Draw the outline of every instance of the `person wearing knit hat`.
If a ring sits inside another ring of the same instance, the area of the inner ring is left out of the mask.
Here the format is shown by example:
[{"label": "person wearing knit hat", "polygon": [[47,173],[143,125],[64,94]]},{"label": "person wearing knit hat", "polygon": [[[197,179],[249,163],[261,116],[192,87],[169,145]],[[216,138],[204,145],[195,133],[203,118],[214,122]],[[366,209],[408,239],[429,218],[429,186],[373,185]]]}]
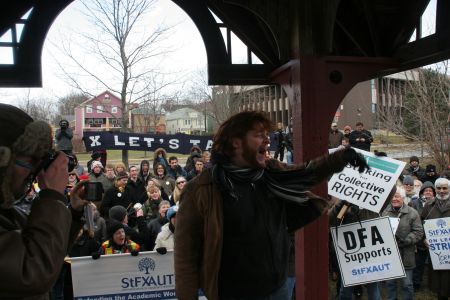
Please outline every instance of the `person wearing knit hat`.
[{"label": "person wearing knit hat", "polygon": [[[107,225],[107,232],[108,240],[102,243],[101,254],[105,255],[125,253],[131,253],[136,256],[140,249],[140,245],[136,243],[128,238],[125,233],[125,226],[120,222],[114,220],[110,220]],[[97,256],[92,258],[98,258]]]},{"label": "person wearing knit hat", "polygon": [[[80,188],[74,188],[71,198],[71,210],[64,205],[65,198],[64,193],[67,181],[68,167],[68,158],[63,154],[57,153],[54,161],[44,170],[40,170],[40,164],[44,156],[52,150],[52,135],[50,126],[42,121],[35,121],[27,114],[18,108],[10,105],[0,104],[0,173],[0,243],[2,251],[0,262],[3,271],[0,282],[0,299],[21,299],[32,297],[39,299],[48,297],[48,291],[47,287],[51,287],[57,279],[61,269],[61,264],[67,252],[70,239],[74,239],[81,228],[81,220],[83,207],[86,202],[79,197]],[[14,206],[14,202],[23,196],[33,183],[36,173],[40,185],[39,200],[32,205],[30,215],[26,216],[21,210]]]},{"label": "person wearing knit hat", "polygon": [[165,248],[165,251],[174,249],[174,237],[176,222],[176,215],[178,211],[178,206],[176,205],[169,208],[166,215],[169,222],[163,225],[156,239],[155,244],[154,250],[158,251],[158,253],[164,252],[161,248]]},{"label": "person wearing knit hat", "polygon": [[409,165],[405,171],[408,175],[414,176],[419,179],[423,177],[425,175],[425,171],[419,164],[419,158],[416,156],[411,156]]},{"label": "person wearing knit hat", "polygon": [[89,181],[92,182],[97,182],[101,183],[103,191],[103,194],[108,188],[112,187],[111,186],[110,182],[103,172],[103,166],[101,162],[99,161],[93,161],[91,167],[91,172],[89,175]]},{"label": "person wearing knit hat", "polygon": [[408,175],[405,175],[402,182],[403,184],[403,188],[406,194],[404,198],[404,201],[406,205],[410,202],[412,197],[415,196],[414,185],[414,179],[412,176]]},{"label": "person wearing knit hat", "polygon": [[421,178],[418,178],[423,182],[429,181],[433,183],[440,177],[438,173],[437,174],[436,166],[432,164],[429,164],[426,166],[425,173]]},{"label": "person wearing knit hat", "polygon": [[118,205],[117,205],[110,208],[109,213],[109,219],[118,221],[122,223],[124,223],[125,218],[127,215],[127,210],[125,207]]}]

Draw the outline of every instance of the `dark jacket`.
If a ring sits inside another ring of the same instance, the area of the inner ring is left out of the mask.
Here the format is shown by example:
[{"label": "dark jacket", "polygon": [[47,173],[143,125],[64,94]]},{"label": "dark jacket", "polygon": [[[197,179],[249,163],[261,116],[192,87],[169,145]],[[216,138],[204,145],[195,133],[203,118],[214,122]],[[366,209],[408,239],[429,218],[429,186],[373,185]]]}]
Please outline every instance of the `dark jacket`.
[{"label": "dark jacket", "polygon": [[127,209],[132,205],[132,200],[131,195],[129,190],[125,188],[123,192],[119,191],[119,189],[114,186],[105,192],[99,211],[103,218],[109,219],[109,212],[110,208],[117,205],[121,205]]},{"label": "dark jacket", "polygon": [[406,174],[409,175],[417,177],[419,180],[425,176],[425,169],[424,169],[419,166],[418,166],[415,168],[414,168],[411,166],[409,166],[405,171]]},{"label": "dark jacket", "polygon": [[59,128],[55,130],[56,149],[62,151],[62,150],[67,151],[72,151],[73,148],[72,141],[71,141],[73,137],[73,132],[71,128],[67,128],[63,130]]},{"label": "dark jacket", "polygon": [[132,204],[139,203],[143,204],[147,199],[147,192],[145,187],[145,183],[139,178],[137,178],[136,182],[130,179],[129,179],[127,183],[126,188],[131,198],[131,199]]},{"label": "dark jacket", "polygon": [[[180,201],[180,207],[177,214],[177,224],[175,234],[175,262],[176,290],[178,299],[197,299],[198,288],[202,289],[209,300],[218,300],[218,276],[220,268],[223,243],[223,199],[218,184],[213,178],[214,166],[203,172],[187,184],[183,190]],[[286,218],[279,218],[287,221],[286,228],[291,231],[302,227],[319,217],[326,207],[326,201],[312,196],[307,202],[300,205],[296,203],[280,200],[280,205],[285,205]],[[311,179],[308,183],[315,185],[334,172],[341,171],[346,164],[342,160],[343,150],[332,155],[318,159],[303,167],[306,176]],[[267,169],[287,169],[288,166],[276,160],[269,160]]]},{"label": "dark jacket", "polygon": [[[152,177],[151,171],[152,169],[149,161],[147,160],[142,160],[140,164],[139,174],[138,176],[141,181],[145,184],[148,180],[148,179]],[[148,170],[147,174],[144,174],[143,171],[143,165],[146,164],[148,165]]]},{"label": "dark jacket", "polygon": [[329,140],[328,147],[329,149],[334,148],[336,148],[342,144],[342,139],[343,141],[344,136],[342,132],[338,130],[334,130],[330,129],[329,134]]},{"label": "dark jacket", "polygon": [[152,219],[149,223],[148,226],[150,233],[151,240],[150,245],[152,247],[151,249],[152,251],[155,245],[156,238],[159,232],[161,232],[161,229],[164,224],[168,223],[168,221],[166,217],[165,216],[163,217],[160,216],[160,217]]},{"label": "dark jacket", "polygon": [[[349,136],[349,140],[350,146],[363,150],[368,151],[370,152],[370,148],[372,141],[373,143],[373,138],[370,132],[366,130],[362,129],[364,130],[360,131],[355,130],[351,132]],[[357,139],[361,139],[362,137],[365,141],[357,141]]]}]

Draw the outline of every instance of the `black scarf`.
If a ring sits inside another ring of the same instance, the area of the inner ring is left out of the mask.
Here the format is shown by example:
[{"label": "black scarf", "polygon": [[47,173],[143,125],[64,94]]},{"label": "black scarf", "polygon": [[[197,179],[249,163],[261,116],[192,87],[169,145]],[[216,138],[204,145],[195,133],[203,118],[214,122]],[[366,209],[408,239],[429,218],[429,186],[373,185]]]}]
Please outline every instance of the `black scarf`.
[{"label": "black scarf", "polygon": [[261,179],[267,187],[269,191],[279,198],[301,204],[309,200],[307,192],[309,188],[317,182],[313,173],[307,169],[283,170],[240,168],[229,163],[227,164],[216,164],[213,169],[213,175],[215,179],[219,184],[221,190],[230,195],[234,200],[239,200],[239,197],[236,193],[233,182],[248,183],[252,184]]}]

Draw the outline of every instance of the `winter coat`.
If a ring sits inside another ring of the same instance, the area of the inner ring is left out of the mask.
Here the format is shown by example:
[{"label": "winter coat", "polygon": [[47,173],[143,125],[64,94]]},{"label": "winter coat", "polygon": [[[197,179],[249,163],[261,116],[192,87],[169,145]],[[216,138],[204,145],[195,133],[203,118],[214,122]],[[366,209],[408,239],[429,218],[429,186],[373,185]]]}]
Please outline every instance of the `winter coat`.
[{"label": "winter coat", "polygon": [[119,189],[114,186],[105,192],[101,205],[99,210],[102,217],[109,220],[109,209],[114,206],[119,205],[123,206],[127,209],[131,206],[132,202],[131,196],[129,190],[125,188],[123,192],[119,191]]},{"label": "winter coat", "polygon": [[140,250],[140,246],[131,240],[127,240],[124,245],[120,247],[112,245],[112,244],[109,239],[102,244],[101,249],[101,254],[105,255],[116,254],[125,253],[129,253],[133,250],[139,251]]},{"label": "winter coat", "polygon": [[170,223],[166,223],[166,224],[162,226],[161,230],[158,234],[156,239],[154,249],[152,250],[156,250],[157,248],[164,247],[168,250],[173,250],[174,248],[174,234],[170,229],[169,227]]},{"label": "winter coat", "polygon": [[151,245],[151,249],[154,249],[155,247],[155,242],[158,235],[160,233],[163,226],[164,225],[169,222],[165,216],[164,217],[160,217],[152,219],[149,223],[148,226],[150,233],[151,238],[152,240],[150,244]]},{"label": "winter coat", "polygon": [[382,216],[386,216],[396,218],[401,218],[395,235],[400,252],[403,264],[405,269],[413,269],[415,266],[415,244],[423,239],[424,233],[420,217],[416,210],[404,204],[398,213],[390,205],[383,211]]},{"label": "winter coat", "polygon": [[[215,166],[203,171],[203,172],[187,184],[183,190],[179,203],[180,207],[177,213],[177,222],[175,234],[176,241],[174,250],[175,260],[176,292],[179,299],[197,299],[198,289],[202,289],[209,300],[218,300],[218,276],[220,268],[223,243],[223,199],[217,183],[213,178],[213,173]],[[311,195],[308,201],[300,205],[293,202],[280,200],[280,205],[286,205],[286,214],[287,228],[292,231],[302,227],[319,217],[327,205],[325,201]],[[307,172],[311,178],[310,184],[314,185],[322,181],[333,172],[340,171],[347,164],[342,161],[341,153],[328,157],[323,157],[313,161],[305,168],[312,173]],[[289,169],[287,165],[273,159],[267,162],[267,169]]]},{"label": "winter coat", "polygon": [[103,192],[103,193],[108,190],[107,189],[111,187],[111,183],[106,177],[103,173],[97,174],[95,174],[91,172],[89,175],[89,182],[99,182],[102,184]]},{"label": "winter coat", "polygon": [[168,197],[172,194],[175,187],[175,180],[172,178],[166,175],[163,178],[155,177],[153,180],[157,181],[159,185],[167,196]]},{"label": "winter coat", "polygon": [[[148,179],[152,177],[151,170],[151,166],[149,161],[147,160],[142,160],[140,164],[139,174],[138,176],[141,181],[145,184],[148,180]],[[143,165],[146,164],[148,165],[148,173],[145,175],[144,176],[143,169]]]},{"label": "winter coat", "polygon": [[61,128],[57,128],[55,132],[56,148],[59,151],[63,151],[61,150],[68,151],[72,151],[73,148],[72,141],[71,141],[73,137],[73,132],[71,128],[66,128],[65,130],[61,130]]},{"label": "winter coat", "polygon": [[[433,270],[431,276],[431,290],[439,295],[443,296],[450,297],[450,270]],[[426,220],[440,218],[446,218],[450,217],[450,206],[448,206],[444,209],[438,208],[436,199],[432,199],[427,202],[424,207],[421,216],[422,220]]]},{"label": "winter coat", "polygon": [[342,144],[342,141],[344,137],[343,133],[338,130],[330,130],[329,135],[329,140],[328,147],[329,149],[338,147],[339,146]]},{"label": "winter coat", "polygon": [[418,179],[422,178],[426,175],[425,173],[425,169],[424,169],[419,166],[418,166],[415,168],[411,166],[409,166],[405,171],[406,174],[409,175],[417,177]]},{"label": "winter coat", "polygon": [[[167,160],[167,154],[164,148],[157,148],[154,152],[153,168],[155,176],[157,174],[155,169],[157,163],[162,163],[166,169],[166,171],[169,166],[169,164]],[[161,152],[163,154],[161,158],[158,157],[158,153]]]},{"label": "winter coat", "polygon": [[69,247],[73,242],[80,231],[82,224],[80,220],[81,215],[71,211],[64,204],[65,196],[53,190],[46,189],[40,191],[38,200],[34,202],[30,215],[26,217],[18,208],[0,209],[0,248],[2,252],[0,265],[3,275],[0,281],[0,299],[48,299],[48,293],[59,276],[63,263]]},{"label": "winter coat", "polygon": [[145,183],[139,178],[138,177],[136,181],[129,179],[127,183],[126,188],[130,196],[132,204],[139,203],[143,204],[148,198],[147,193],[145,186]]},{"label": "winter coat", "polygon": [[[371,133],[369,131],[362,129],[364,130],[360,131],[355,130],[350,133],[349,138],[350,145],[355,148],[371,152],[370,151],[370,147],[373,140]],[[365,140],[364,142],[360,141],[356,141],[356,139],[361,139],[359,138],[364,138]]]}]

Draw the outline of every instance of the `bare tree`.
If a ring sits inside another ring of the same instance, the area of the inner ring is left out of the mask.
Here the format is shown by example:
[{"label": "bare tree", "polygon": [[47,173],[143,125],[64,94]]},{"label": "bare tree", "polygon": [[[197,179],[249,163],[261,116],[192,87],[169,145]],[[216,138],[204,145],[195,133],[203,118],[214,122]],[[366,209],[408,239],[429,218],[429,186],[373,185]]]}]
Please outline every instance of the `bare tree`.
[{"label": "bare tree", "polygon": [[45,121],[53,125],[56,121],[56,105],[51,101],[47,99],[39,98],[35,98],[31,97],[31,91],[28,89],[26,96],[16,101],[18,107],[24,111],[28,114],[35,120],[40,120]]},{"label": "bare tree", "polygon": [[82,93],[77,93],[73,92],[58,99],[58,112],[61,116],[66,115],[74,115],[74,111],[75,107],[87,100],[87,96]]},{"label": "bare tree", "polygon": [[428,68],[423,68],[411,71],[405,72],[405,79],[402,84],[398,84],[382,86],[384,96],[379,99],[378,104],[378,117],[383,127],[407,138],[424,144],[440,168],[443,169],[449,164],[450,153],[449,140],[450,134],[449,130],[450,112],[450,79],[448,76],[448,61],[443,62],[434,66],[434,69]]},{"label": "bare tree", "polygon": [[207,116],[214,120],[215,125],[221,124],[232,115],[238,112],[239,104],[245,90],[245,87],[241,86],[208,86],[206,71],[203,69],[195,72],[191,80],[191,86],[186,96],[185,97],[197,104],[197,109],[201,108]]},{"label": "bare tree", "polygon": [[[70,43],[61,43],[60,49],[68,56],[78,72],[72,73],[66,65],[60,65],[65,77],[70,84],[85,94],[93,96],[87,88],[88,82],[93,80],[108,90],[119,95],[122,103],[122,112],[121,125],[122,131],[129,131],[129,111],[141,105],[153,100],[153,96],[173,82],[165,80],[165,76],[157,68],[166,54],[173,51],[173,47],[169,47],[166,42],[173,27],[160,25],[151,29],[147,21],[151,19],[150,12],[156,0],[87,0],[82,2],[83,11],[93,29],[90,33],[80,33],[82,42],[78,44],[91,58],[95,56],[97,63],[94,65],[85,63],[73,49]],[[128,164],[128,153],[125,149],[122,154],[123,163]],[[159,86],[155,86],[154,82],[159,82]]]}]

